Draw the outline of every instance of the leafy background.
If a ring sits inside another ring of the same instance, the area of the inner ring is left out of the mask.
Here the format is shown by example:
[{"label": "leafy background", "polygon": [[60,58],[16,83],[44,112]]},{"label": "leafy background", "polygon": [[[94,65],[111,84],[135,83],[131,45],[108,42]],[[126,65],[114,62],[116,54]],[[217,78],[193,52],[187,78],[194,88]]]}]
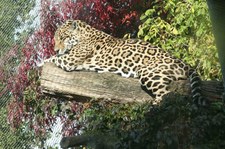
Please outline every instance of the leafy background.
[{"label": "leafy background", "polygon": [[218,56],[214,42],[214,38],[211,31],[211,25],[209,17],[208,9],[205,1],[201,0],[195,1],[196,0],[178,1],[179,0],[163,1],[157,0],[152,3],[152,8],[148,9],[140,18],[144,23],[139,27],[138,37],[150,42],[169,51],[174,55],[182,59],[192,66],[197,68],[203,79],[221,79],[220,67],[218,63]]}]

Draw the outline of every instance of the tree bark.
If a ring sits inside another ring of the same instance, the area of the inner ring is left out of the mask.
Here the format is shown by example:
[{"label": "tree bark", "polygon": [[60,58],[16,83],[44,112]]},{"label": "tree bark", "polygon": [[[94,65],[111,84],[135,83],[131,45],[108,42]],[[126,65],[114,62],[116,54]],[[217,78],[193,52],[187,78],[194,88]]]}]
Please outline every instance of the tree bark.
[{"label": "tree bark", "polygon": [[[89,101],[94,98],[95,99],[106,100],[113,103],[117,103],[138,102],[140,103],[153,100],[153,98],[142,89],[138,79],[130,78],[124,78],[118,75],[110,73],[106,73],[100,74],[95,72],[75,71],[71,72],[67,72],[59,68],[51,63],[46,63],[43,67],[42,71],[41,80],[41,85],[43,93],[50,95],[64,97],[84,103]],[[213,101],[221,100],[221,97],[223,89],[221,82],[213,81],[207,81],[201,83],[202,89],[202,93],[208,100]],[[189,80],[185,81],[181,81],[173,82],[169,87],[169,91],[177,93],[183,95],[190,96],[190,87]]]},{"label": "tree bark", "polygon": [[[225,1],[223,0],[207,0],[207,3],[209,8],[209,12],[212,24],[214,34],[216,41],[217,51],[218,49],[219,61],[220,61],[223,78],[223,82],[225,87],[225,42],[224,44],[225,38],[225,29],[224,31],[225,23]],[[223,95],[224,97],[222,98],[225,98],[225,94]],[[225,93],[225,90],[224,91]]]}]

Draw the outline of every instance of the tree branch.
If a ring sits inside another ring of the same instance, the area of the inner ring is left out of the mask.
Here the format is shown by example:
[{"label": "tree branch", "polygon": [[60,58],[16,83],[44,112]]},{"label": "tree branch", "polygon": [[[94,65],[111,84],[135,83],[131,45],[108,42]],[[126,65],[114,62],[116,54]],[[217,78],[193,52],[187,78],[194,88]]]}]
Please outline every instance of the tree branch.
[{"label": "tree branch", "polygon": [[[130,78],[124,78],[120,76],[115,74],[109,73],[100,74],[95,72],[87,72],[81,71],[67,72],[59,68],[51,63],[46,63],[43,67],[42,71],[41,82],[41,86],[45,94],[55,95],[72,99],[81,102],[88,102],[91,98],[98,99],[105,99],[111,102],[119,103],[136,102],[140,102],[149,101],[153,99],[152,97],[148,95],[145,91],[141,89],[138,79]],[[221,96],[223,91],[222,83],[217,81],[205,81],[201,83],[202,89],[202,93],[207,100],[214,101],[221,100]],[[169,87],[170,91],[178,93],[182,95],[190,95],[190,87],[189,80],[185,81],[177,81],[172,83]]]}]

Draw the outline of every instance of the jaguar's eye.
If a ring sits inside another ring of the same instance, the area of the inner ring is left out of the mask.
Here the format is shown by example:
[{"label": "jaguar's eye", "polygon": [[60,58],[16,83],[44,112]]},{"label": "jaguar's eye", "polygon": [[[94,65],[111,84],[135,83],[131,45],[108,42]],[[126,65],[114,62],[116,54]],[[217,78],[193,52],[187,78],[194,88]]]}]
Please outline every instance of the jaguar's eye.
[{"label": "jaguar's eye", "polygon": [[75,21],[73,21],[72,26],[71,24],[72,29],[76,29],[77,25]]}]

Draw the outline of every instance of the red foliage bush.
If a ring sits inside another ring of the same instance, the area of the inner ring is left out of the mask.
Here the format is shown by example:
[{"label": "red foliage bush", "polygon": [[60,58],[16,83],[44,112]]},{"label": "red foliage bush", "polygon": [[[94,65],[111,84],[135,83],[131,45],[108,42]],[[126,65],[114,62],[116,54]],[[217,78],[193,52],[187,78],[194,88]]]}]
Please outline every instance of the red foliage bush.
[{"label": "red foliage bush", "polygon": [[[54,44],[53,37],[56,29],[58,25],[62,24],[65,20],[70,19],[79,19],[84,21],[96,28],[104,31],[114,36],[118,37],[122,37],[126,33],[135,34],[137,30],[139,23],[139,17],[140,11],[138,11],[140,0],[75,0],[77,1],[70,0],[59,2],[55,2],[52,0],[42,0],[41,5],[42,8],[40,12],[41,22],[40,29],[37,29],[28,39],[25,44],[24,48],[22,48],[24,59],[21,63],[18,69],[18,75],[11,77],[8,81],[8,87],[15,99],[9,105],[9,112],[8,119],[10,123],[13,127],[17,126],[25,119],[29,121],[36,132],[43,132],[43,127],[36,127],[39,126],[48,126],[54,123],[55,119],[51,112],[48,112],[51,106],[46,106],[44,112],[48,114],[42,118],[42,120],[36,118],[36,122],[32,122],[35,118],[34,113],[38,113],[34,107],[30,107],[35,105],[31,104],[24,99],[24,91],[30,89],[36,90],[36,95],[34,100],[37,102],[41,99],[40,93],[40,89],[37,87],[28,88],[31,86],[37,86],[36,80],[34,78],[39,76],[30,76],[31,71],[36,71],[35,75],[39,75],[39,71],[36,66],[40,62],[54,54],[53,50]],[[75,127],[70,127],[70,133]],[[74,108],[74,103],[70,105]],[[67,132],[66,134],[72,134]]]}]

